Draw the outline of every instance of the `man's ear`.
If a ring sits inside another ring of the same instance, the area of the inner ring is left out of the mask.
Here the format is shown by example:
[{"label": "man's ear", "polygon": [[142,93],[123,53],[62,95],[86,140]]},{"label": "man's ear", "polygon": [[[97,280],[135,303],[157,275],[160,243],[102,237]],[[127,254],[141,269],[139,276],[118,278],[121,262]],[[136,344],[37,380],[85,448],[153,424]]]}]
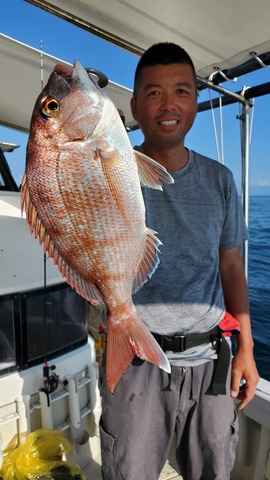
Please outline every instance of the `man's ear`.
[{"label": "man's ear", "polygon": [[135,120],[137,120],[136,113],[136,101],[134,97],[132,97],[130,102],[130,106],[132,114]]}]

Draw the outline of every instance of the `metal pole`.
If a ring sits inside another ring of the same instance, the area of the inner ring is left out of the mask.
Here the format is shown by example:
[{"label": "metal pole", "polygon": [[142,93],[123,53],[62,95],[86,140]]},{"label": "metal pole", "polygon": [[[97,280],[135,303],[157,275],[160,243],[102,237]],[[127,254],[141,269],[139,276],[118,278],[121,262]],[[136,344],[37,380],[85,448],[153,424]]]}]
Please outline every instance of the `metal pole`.
[{"label": "metal pole", "polygon": [[244,106],[246,104],[252,106],[252,102],[248,99],[248,100],[240,93],[233,92],[224,88],[219,85],[216,85],[209,81],[203,79],[199,77],[197,77],[197,81],[198,85],[202,85],[205,87],[218,92],[224,95],[227,95]]},{"label": "metal pole", "polygon": [[[249,105],[246,103],[242,105],[241,126],[241,147],[242,169],[242,186],[241,193],[242,205],[245,219],[247,227],[249,226],[249,117],[250,109]],[[248,241],[245,241],[243,248],[243,258],[246,278],[248,281]]]}]

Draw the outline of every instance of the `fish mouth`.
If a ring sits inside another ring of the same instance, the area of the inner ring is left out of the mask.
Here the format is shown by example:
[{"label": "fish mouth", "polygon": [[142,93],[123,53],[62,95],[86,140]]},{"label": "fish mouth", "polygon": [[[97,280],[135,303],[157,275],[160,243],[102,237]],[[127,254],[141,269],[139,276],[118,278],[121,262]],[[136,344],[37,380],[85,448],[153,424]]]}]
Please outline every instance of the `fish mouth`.
[{"label": "fish mouth", "polygon": [[61,64],[56,64],[53,71],[53,74],[56,82],[63,82],[67,85],[69,89],[74,90],[78,89],[82,91],[91,89],[90,85],[95,83],[89,77],[86,71],[78,60],[75,60],[73,65]]},{"label": "fish mouth", "polygon": [[75,67],[75,63],[73,66],[73,67],[68,65],[60,64],[56,64],[54,68],[54,70],[57,74],[62,75],[72,75],[73,72]]},{"label": "fish mouth", "polygon": [[68,77],[74,77],[79,76],[79,74],[80,70],[84,70],[84,68],[83,68],[78,60],[75,60],[73,64],[74,65],[60,64],[56,64],[54,68],[54,72],[61,76]]},{"label": "fish mouth", "polygon": [[54,68],[54,72],[58,75],[64,79],[69,83],[72,82],[79,83],[81,87],[84,84],[89,85],[89,81],[97,87],[98,85],[101,89],[108,84],[108,78],[103,74],[97,70],[88,68],[86,69],[82,66],[78,60],[74,60],[73,66],[69,65],[61,64],[56,64]]}]

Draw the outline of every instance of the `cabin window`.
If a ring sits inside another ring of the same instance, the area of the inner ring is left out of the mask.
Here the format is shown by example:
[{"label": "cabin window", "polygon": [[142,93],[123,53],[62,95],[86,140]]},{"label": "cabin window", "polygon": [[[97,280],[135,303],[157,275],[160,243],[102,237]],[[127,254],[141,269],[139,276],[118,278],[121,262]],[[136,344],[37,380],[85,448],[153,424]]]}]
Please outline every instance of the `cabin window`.
[{"label": "cabin window", "polygon": [[1,143],[0,146],[0,190],[9,191],[19,191],[19,189],[12,175],[7,161],[1,148]]},{"label": "cabin window", "polygon": [[79,347],[87,342],[88,334],[87,328],[88,312],[88,303],[67,284],[61,284],[52,287],[6,296],[0,297],[0,375],[16,370],[21,370],[44,361],[45,357],[51,359]]},{"label": "cabin window", "polygon": [[71,288],[67,288],[49,289],[45,294],[43,291],[38,293],[25,295],[24,303],[26,323],[25,321],[26,330],[25,334],[26,344],[26,358],[28,362],[38,359],[46,354],[51,354],[73,346],[80,342],[85,340],[87,336],[87,302],[81,297]]},{"label": "cabin window", "polygon": [[1,189],[5,187],[5,183],[2,176],[1,171],[0,174],[0,187]]},{"label": "cabin window", "polygon": [[0,370],[10,369],[16,365],[15,346],[15,338],[14,305],[12,299],[6,299],[0,303]]}]

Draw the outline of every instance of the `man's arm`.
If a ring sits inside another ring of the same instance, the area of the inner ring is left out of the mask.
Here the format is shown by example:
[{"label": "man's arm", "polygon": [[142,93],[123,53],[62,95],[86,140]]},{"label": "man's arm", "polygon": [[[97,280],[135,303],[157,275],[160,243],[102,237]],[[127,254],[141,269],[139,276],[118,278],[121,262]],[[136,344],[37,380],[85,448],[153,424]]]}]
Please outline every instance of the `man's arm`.
[{"label": "man's arm", "polygon": [[[220,272],[226,309],[240,323],[241,333],[236,336],[237,350],[232,363],[231,396],[240,399],[238,407],[241,410],[251,401],[254,396],[259,379],[259,377],[253,355],[253,348],[254,344],[251,331],[247,285],[244,271],[243,262],[239,248],[235,248],[228,250],[224,250],[220,252]],[[241,379],[246,382],[240,387]]]}]

